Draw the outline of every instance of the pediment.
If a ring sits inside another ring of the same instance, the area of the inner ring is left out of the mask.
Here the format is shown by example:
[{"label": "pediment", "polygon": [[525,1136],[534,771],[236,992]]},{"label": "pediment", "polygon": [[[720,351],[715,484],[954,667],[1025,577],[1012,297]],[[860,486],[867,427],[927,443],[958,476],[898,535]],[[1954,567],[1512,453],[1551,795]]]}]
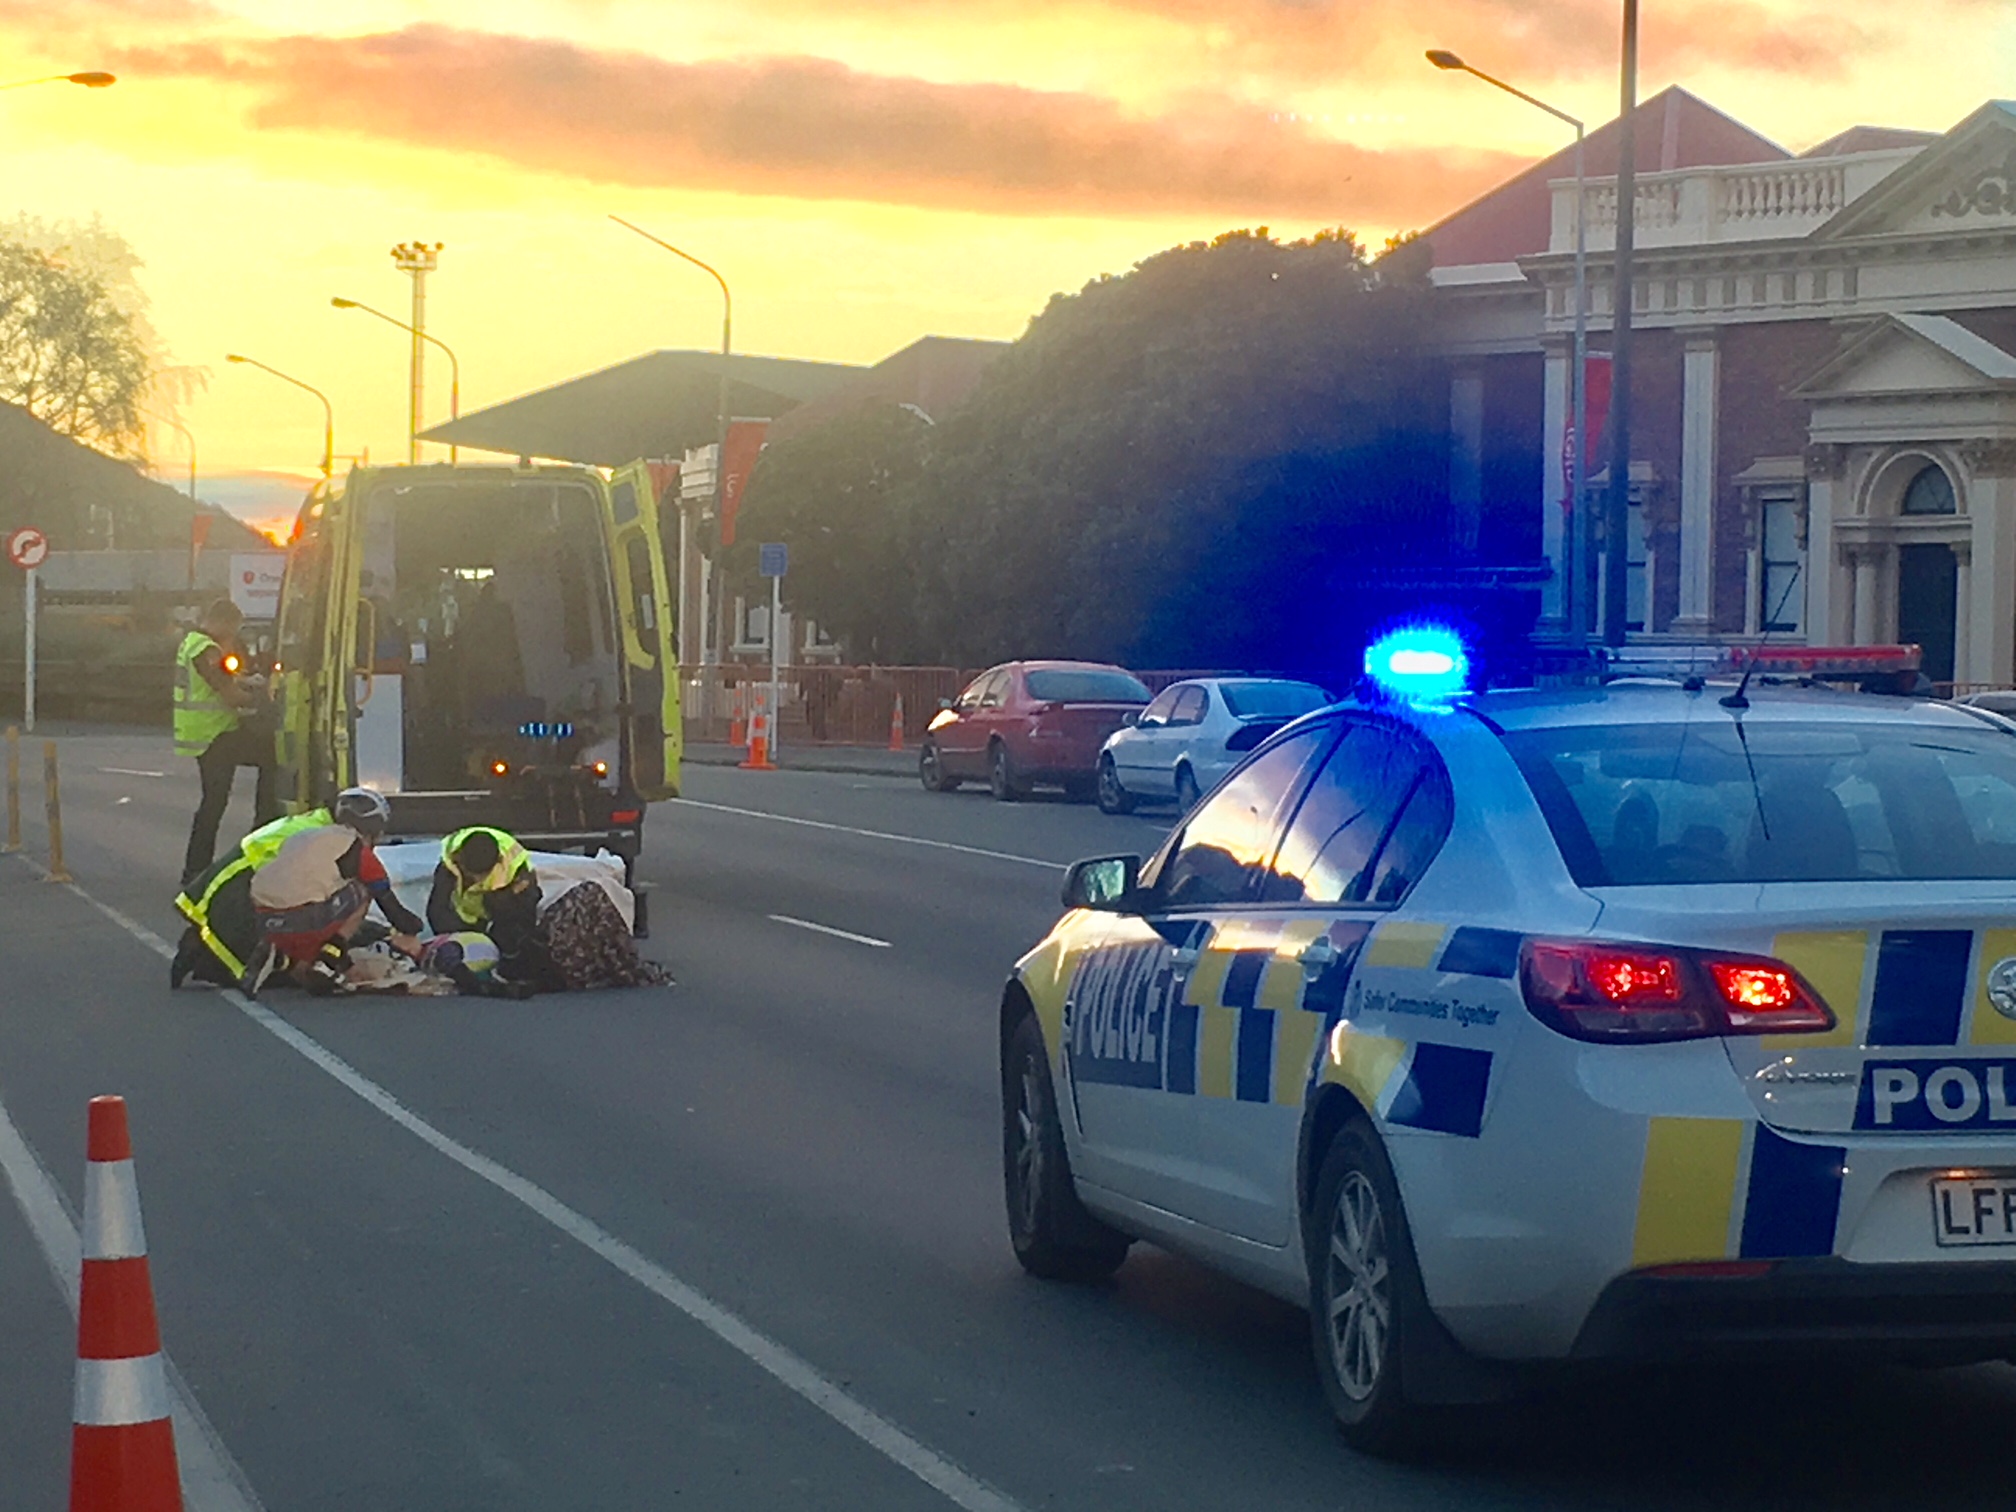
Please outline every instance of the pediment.
[{"label": "pediment", "polygon": [[1791,389],[1795,396],[1810,399],[1869,398],[2016,391],[2016,357],[1944,316],[1888,315],[1850,339],[1843,348]]},{"label": "pediment", "polygon": [[1990,102],[1853,201],[1812,234],[1815,242],[1893,235],[1941,236],[1986,229],[2016,231],[2016,103]]}]

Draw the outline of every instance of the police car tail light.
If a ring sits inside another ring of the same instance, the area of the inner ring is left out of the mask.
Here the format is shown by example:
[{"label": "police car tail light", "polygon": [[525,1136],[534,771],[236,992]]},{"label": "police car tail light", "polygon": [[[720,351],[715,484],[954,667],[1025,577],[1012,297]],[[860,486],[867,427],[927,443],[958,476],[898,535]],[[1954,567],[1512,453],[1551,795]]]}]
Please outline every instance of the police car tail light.
[{"label": "police car tail light", "polygon": [[1707,953],[1681,948],[1599,942],[1530,940],[1523,949],[1521,984],[1529,1010],[1544,1023],[1571,1038],[1601,1042],[1649,1042],[1739,1034],[1817,1032],[1833,1027],[1833,1014],[1791,966],[1768,958]]}]

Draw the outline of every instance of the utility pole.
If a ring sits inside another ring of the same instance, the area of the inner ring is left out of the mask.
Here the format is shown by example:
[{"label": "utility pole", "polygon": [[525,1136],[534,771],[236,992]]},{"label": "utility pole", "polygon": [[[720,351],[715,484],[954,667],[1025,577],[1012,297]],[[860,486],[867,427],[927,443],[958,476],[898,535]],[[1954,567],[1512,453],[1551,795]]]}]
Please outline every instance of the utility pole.
[{"label": "utility pole", "polygon": [[1616,228],[1613,288],[1612,384],[1609,415],[1609,479],[1605,523],[1603,642],[1614,649],[1625,644],[1628,613],[1628,530],[1630,499],[1631,417],[1631,359],[1634,292],[1633,261],[1635,246],[1635,124],[1638,24],[1638,0],[1623,0],[1619,117],[1617,139],[1619,158],[1616,179]]},{"label": "utility pole", "polygon": [[419,429],[423,423],[425,331],[425,287],[427,275],[438,268],[438,255],[445,244],[414,241],[396,246],[391,251],[395,266],[412,277],[411,365],[408,463],[417,463],[419,459]]}]

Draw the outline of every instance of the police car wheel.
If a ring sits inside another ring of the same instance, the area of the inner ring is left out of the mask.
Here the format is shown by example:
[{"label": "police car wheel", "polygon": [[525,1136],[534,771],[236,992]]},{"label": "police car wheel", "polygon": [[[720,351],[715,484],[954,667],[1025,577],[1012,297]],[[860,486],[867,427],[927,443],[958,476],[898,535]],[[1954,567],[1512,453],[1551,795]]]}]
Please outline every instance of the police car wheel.
[{"label": "police car wheel", "polygon": [[1397,1453],[1408,1446],[1420,1411],[1407,1401],[1400,1363],[1408,1334],[1425,1316],[1425,1303],[1401,1204],[1388,1162],[1369,1128],[1358,1122],[1340,1131],[1321,1169],[1311,1231],[1311,1317],[1317,1369],[1342,1435],[1352,1447],[1371,1453]]},{"label": "police car wheel", "polygon": [[1132,812],[1135,806],[1135,799],[1118,780],[1116,766],[1110,757],[1101,757],[1096,778],[1096,798],[1100,812],[1111,815],[1122,815]]},{"label": "police car wheel", "polygon": [[989,787],[994,799],[1001,802],[1015,802],[1027,795],[1028,788],[1015,774],[1011,757],[1005,745],[997,741],[989,749]]},{"label": "police car wheel", "polygon": [[959,778],[948,776],[944,769],[942,754],[933,742],[926,742],[919,751],[919,775],[922,786],[928,791],[936,793],[946,793],[956,790],[960,784]]},{"label": "police car wheel", "polygon": [[1027,1272],[1043,1279],[1089,1281],[1109,1277],[1124,1260],[1132,1241],[1095,1218],[1082,1207],[1073,1187],[1047,1056],[1040,1029],[1032,1016],[1025,1016],[1011,1033],[1003,1060],[1004,1178],[1011,1240],[1017,1259]]}]

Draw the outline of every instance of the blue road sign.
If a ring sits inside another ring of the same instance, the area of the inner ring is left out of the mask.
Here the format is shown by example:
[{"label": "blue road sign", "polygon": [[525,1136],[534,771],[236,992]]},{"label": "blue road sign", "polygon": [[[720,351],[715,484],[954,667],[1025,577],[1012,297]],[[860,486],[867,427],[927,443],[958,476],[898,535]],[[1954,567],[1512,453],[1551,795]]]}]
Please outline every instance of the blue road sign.
[{"label": "blue road sign", "polygon": [[781,578],[787,575],[788,561],[788,546],[783,543],[762,543],[759,548],[759,574],[766,579]]}]

